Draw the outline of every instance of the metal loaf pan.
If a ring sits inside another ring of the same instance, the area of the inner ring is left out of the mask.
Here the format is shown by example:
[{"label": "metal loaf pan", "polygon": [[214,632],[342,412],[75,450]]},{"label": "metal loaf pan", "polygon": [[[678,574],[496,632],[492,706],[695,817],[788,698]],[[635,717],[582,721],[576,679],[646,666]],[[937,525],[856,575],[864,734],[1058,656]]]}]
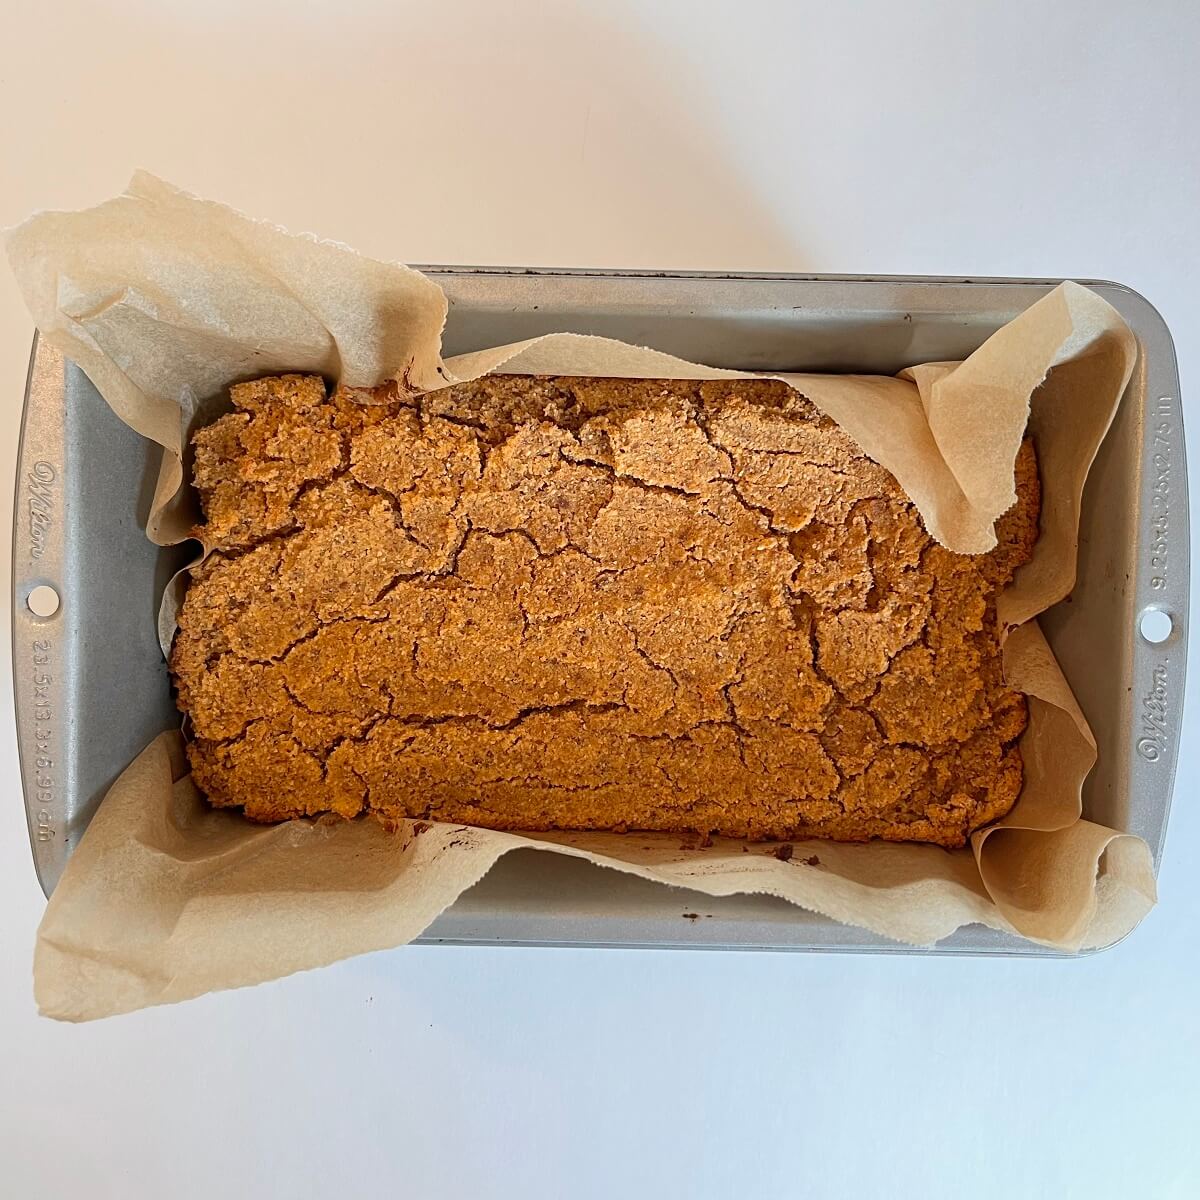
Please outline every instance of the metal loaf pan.
[{"label": "metal loaf pan", "polygon": [[[180,563],[181,552],[153,547],[142,530],[160,452],[117,420],[79,369],[35,342],[22,427],[14,516],[13,653],[20,761],[35,865],[47,895],[111,781],[154,734],[178,724],[153,620],[163,584]],[[1084,815],[1146,839],[1158,864],[1166,827],[1182,716],[1189,568],[1184,438],[1173,344],[1162,318],[1144,298],[1122,285],[1084,280],[1123,314],[1140,342],[1138,367],[1087,483],[1074,595],[1042,617],[1043,627],[1098,738],[1101,758],[1084,787]],[[893,373],[916,362],[962,359],[1059,281],[772,276],[423,267],[445,290],[451,303],[443,350],[447,356],[562,329],[610,336],[716,366],[777,371]],[[524,851],[508,856],[427,930],[425,942],[835,950],[908,949],[765,896],[716,899],[651,884],[566,858]],[[967,927],[937,946],[943,952],[1045,954],[1043,948],[981,927]],[[1146,609],[1166,611],[1172,620],[1170,636],[1154,645],[1139,633]],[[27,598],[39,584],[55,588],[62,604],[53,617],[35,617]]]}]

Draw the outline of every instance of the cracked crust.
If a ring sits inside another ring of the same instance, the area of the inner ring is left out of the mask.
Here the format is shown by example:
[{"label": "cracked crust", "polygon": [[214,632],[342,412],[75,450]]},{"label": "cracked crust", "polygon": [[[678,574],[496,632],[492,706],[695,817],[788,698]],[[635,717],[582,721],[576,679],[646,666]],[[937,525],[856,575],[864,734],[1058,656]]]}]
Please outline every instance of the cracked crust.
[{"label": "cracked crust", "polygon": [[1016,741],[1026,725],[1026,700],[1002,684],[993,597],[1032,552],[1041,495],[1031,441],[1016,459],[1018,503],[998,523],[999,546],[986,556],[957,556],[931,541],[894,479],[803,398],[776,381],[653,381],[496,376],[415,398],[398,386],[327,393],[320,378],[291,375],[233,387],[235,411],[195,434],[195,478],[208,522],[198,533],[214,551],[192,575],[171,659],[181,708],[191,719],[193,776],[212,801],[264,822],[326,812],[437,819],[508,829],[654,830],[751,838],[928,841],[952,847],[1011,808],[1023,781]]}]

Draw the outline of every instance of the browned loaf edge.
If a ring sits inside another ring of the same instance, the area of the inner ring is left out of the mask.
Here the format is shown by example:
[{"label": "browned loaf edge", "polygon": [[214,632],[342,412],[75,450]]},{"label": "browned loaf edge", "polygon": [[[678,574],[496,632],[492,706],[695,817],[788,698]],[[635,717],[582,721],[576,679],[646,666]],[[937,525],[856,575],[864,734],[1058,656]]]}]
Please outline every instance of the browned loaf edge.
[{"label": "browned loaf edge", "polygon": [[181,709],[190,717],[193,778],[216,806],[239,806],[257,822],[324,813],[428,818],[507,829],[655,830],[752,838],[928,841],[952,847],[1011,809],[1023,781],[1017,741],[1027,722],[1026,700],[1002,684],[994,597],[1032,553],[1041,496],[1033,444],[1025,442],[1016,461],[1018,503],[997,523],[998,547],[984,556],[959,556],[934,543],[894,479],[806,400],[779,382],[625,380],[496,376],[415,398],[396,386],[328,393],[320,378],[291,375],[234,386],[234,411],[195,434],[195,476],[207,522],[198,532],[213,551],[191,578],[171,658]]}]

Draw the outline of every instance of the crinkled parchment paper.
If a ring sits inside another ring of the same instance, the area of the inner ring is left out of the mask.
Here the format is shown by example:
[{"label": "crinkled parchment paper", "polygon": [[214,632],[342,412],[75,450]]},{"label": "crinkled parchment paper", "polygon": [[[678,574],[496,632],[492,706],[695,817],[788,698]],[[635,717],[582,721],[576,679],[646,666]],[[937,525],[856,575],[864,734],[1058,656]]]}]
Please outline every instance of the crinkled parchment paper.
[{"label": "crinkled parchment paper", "polygon": [[[965,362],[916,365],[897,377],[784,376],[898,478],[934,536],[957,552],[983,552],[994,543],[993,522],[1014,500],[1013,460],[1028,421],[1037,441],[1043,482],[1042,531],[1034,555],[999,601],[1008,682],[1029,695],[1031,722],[1021,743],[1027,783],[1013,812],[956,853],[924,845],[804,843],[784,862],[767,847],[727,841],[688,851],[672,836],[569,834],[531,836],[438,824],[390,833],[373,821],[295,821],[265,829],[208,808],[188,778],[178,735],[163,735],[144,751],[113,786],[57,886],[40,928],[35,963],[35,992],[44,1014],[82,1020],[252,983],[413,939],[510,849],[532,846],[711,895],[764,892],[904,942],[927,945],[974,921],[1068,950],[1108,943],[1133,927],[1155,901],[1151,856],[1142,841],[1081,818],[1081,784],[1096,757],[1096,743],[1033,617],[1068,593],[1074,581],[1079,505],[1086,475],[1133,368],[1136,342],[1115,311],[1087,289],[1067,282],[997,333]],[[337,244],[288,233],[138,174],[125,194],[86,212],[39,214],[8,235],[9,257],[41,334],[84,369],[122,419],[166,450],[147,534],[163,545],[184,538],[196,514],[180,463],[190,429],[210,418],[231,381],[283,371],[315,372],[364,386],[398,375],[423,390],[492,371],[639,377],[738,377],[607,339],[561,333],[443,361],[439,351],[446,299],[434,282],[405,267],[373,261]]]}]

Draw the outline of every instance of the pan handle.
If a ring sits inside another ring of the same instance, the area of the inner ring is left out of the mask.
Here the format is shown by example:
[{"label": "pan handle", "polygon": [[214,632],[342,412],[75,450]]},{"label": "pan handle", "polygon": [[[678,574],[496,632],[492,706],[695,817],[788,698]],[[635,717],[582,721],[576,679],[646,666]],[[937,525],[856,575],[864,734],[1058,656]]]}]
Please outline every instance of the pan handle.
[{"label": "pan handle", "polygon": [[12,538],[12,653],[18,750],[28,826],[37,876],[47,896],[58,879],[76,834],[66,818],[66,798],[71,794],[70,761],[63,751],[73,719],[70,690],[66,684],[77,640],[72,588],[63,571],[68,533],[64,481],[67,477],[64,399],[64,359],[60,352],[35,336],[29,369],[18,450]]}]

